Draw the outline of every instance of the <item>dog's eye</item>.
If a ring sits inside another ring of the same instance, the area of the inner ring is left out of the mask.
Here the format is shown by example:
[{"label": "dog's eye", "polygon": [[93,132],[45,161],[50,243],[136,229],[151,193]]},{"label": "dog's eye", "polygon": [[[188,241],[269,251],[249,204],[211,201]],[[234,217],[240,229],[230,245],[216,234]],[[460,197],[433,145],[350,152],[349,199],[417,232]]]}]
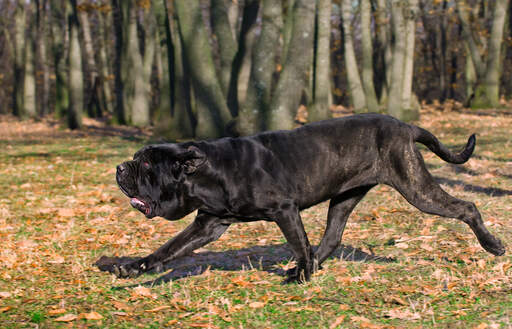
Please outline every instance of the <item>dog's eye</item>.
[{"label": "dog's eye", "polygon": [[147,162],[143,162],[142,164],[145,169],[149,169],[151,167],[149,163]]}]

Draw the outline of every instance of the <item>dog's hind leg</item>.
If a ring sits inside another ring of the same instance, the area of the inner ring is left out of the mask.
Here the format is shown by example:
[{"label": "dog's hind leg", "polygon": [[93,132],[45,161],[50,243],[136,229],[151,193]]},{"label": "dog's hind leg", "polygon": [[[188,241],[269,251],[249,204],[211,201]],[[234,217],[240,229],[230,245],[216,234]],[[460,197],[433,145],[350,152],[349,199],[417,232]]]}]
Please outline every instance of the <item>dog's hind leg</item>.
[{"label": "dog's hind leg", "polygon": [[427,213],[446,217],[459,219],[469,225],[483,248],[487,251],[495,255],[504,255],[505,249],[501,241],[492,235],[484,225],[480,213],[473,203],[458,199],[450,195],[442,189],[426,169],[423,159],[418,151],[414,148],[413,150],[409,150],[400,156],[396,156],[393,162],[395,172],[391,176],[389,184],[399,191],[406,199],[410,203],[420,210]]},{"label": "dog's hind leg", "polygon": [[331,199],[329,206],[327,223],[324,235],[315,254],[315,260],[318,262],[318,266],[324,262],[340,244],[344,229],[349,216],[355,207],[359,202],[374,185],[367,186],[361,186],[345,192]]}]

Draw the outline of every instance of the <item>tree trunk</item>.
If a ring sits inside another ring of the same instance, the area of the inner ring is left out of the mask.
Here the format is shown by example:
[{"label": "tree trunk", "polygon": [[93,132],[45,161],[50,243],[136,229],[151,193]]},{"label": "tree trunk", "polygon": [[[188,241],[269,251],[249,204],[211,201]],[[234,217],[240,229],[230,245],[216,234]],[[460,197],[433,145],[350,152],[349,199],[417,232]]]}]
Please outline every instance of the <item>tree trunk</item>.
[{"label": "tree trunk", "polygon": [[172,115],[169,129],[169,133],[174,137],[179,138],[189,138],[194,136],[194,130],[198,120],[192,115],[191,92],[191,83],[189,77],[190,75],[187,70],[185,54],[183,50],[183,44],[179,29],[177,15],[173,15],[173,19],[170,20],[171,34],[174,47],[173,68],[174,73],[173,78],[173,95],[174,95],[171,115]]},{"label": "tree trunk", "polygon": [[501,52],[506,16],[508,10],[509,0],[496,0],[494,11],[492,27],[488,43],[488,54],[486,64],[486,73],[484,79],[486,91],[486,96],[490,106],[493,108],[499,107],[499,86],[500,78],[501,56]]},{"label": "tree trunk", "polygon": [[399,119],[404,118],[404,112],[402,107],[403,103],[404,71],[405,48],[406,36],[406,29],[403,13],[402,0],[391,0],[392,16],[392,26],[394,38],[393,52],[393,56],[391,70],[391,81],[387,108],[389,114]]},{"label": "tree trunk", "polygon": [[439,76],[439,87],[441,91],[441,95],[440,100],[441,103],[445,101],[447,93],[446,77],[447,55],[447,34],[448,16],[446,12],[447,8],[447,0],[443,0],[442,9],[441,24],[438,24],[438,29],[439,37],[437,38],[438,42],[437,47],[440,53]]},{"label": "tree trunk", "polygon": [[23,96],[24,92],[24,68],[25,60],[24,62],[25,52],[25,27],[26,15],[24,1],[17,0],[14,16],[14,69],[13,112],[15,116],[24,117],[24,111]]},{"label": "tree trunk", "polygon": [[236,130],[239,134],[246,135],[253,134],[263,129],[264,115],[268,112],[271,98],[272,84],[272,77],[275,67],[276,45],[279,40],[280,32],[282,25],[282,10],[281,5],[278,1],[270,0],[263,0],[262,24],[261,33],[252,52],[252,63],[247,95],[244,104],[241,108],[237,120]]},{"label": "tree trunk", "polygon": [[[26,25],[28,28],[26,35],[25,50],[24,85],[23,99],[24,105],[24,115],[33,118],[37,117],[36,81],[35,62],[35,42],[36,44],[35,35],[35,26],[34,17],[27,16],[27,20]],[[35,6],[33,2],[30,7],[32,7],[31,14],[35,15]]]},{"label": "tree trunk", "polygon": [[294,126],[294,119],[300,103],[303,88],[307,86],[308,78],[308,73],[312,60],[312,54],[314,31],[315,1],[305,0],[296,0],[293,15],[293,30],[289,45],[288,52],[270,107],[270,115],[266,128],[271,130],[286,129],[292,129]]},{"label": "tree trunk", "polygon": [[366,105],[369,112],[378,112],[379,108],[373,80],[374,79],[373,66],[373,52],[371,30],[371,7],[370,0],[360,0],[361,24],[362,59],[362,80],[366,101]]},{"label": "tree trunk", "polygon": [[[99,52],[100,62],[99,67],[100,81],[102,89],[102,99],[103,107],[108,113],[113,114],[114,112],[114,105],[113,103],[114,97],[112,94],[110,83],[110,69],[109,58],[107,54],[108,33],[106,32],[110,30],[107,25],[107,23],[109,20],[108,16],[112,14],[106,13],[101,12],[101,10],[98,14],[98,21],[99,35],[98,39],[99,43]],[[107,19],[103,16],[106,15]]]},{"label": "tree trunk", "polygon": [[[156,25],[155,18],[151,9],[146,8],[144,21],[146,29],[144,32],[145,38],[144,56],[142,56],[138,50],[133,58],[134,62],[135,92],[133,101],[132,118],[132,123],[136,126],[148,126],[150,122],[151,85],[150,81],[153,62],[155,55],[155,33]],[[136,20],[135,11],[133,11],[132,19]],[[131,23],[136,25],[136,21]],[[134,37],[138,42],[138,37]]]},{"label": "tree trunk", "polygon": [[406,121],[413,121],[419,119],[419,105],[416,96],[413,94],[412,89],[414,69],[414,52],[415,46],[416,24],[416,20],[418,12],[418,0],[409,0],[405,9],[407,14],[405,17],[406,39],[405,43],[403,81],[404,83],[402,91],[402,106],[403,112],[402,119]]},{"label": "tree trunk", "polygon": [[77,11],[76,0],[69,0],[71,7],[68,15],[69,37],[69,98],[68,121],[68,127],[71,129],[77,129],[82,127],[83,99],[83,74],[81,52],[80,44],[78,36],[78,31],[79,25]]},{"label": "tree trunk", "polygon": [[499,83],[501,59],[501,43],[503,39],[503,33],[509,1],[507,0],[497,0],[495,3],[493,20],[489,38],[487,41],[487,59],[484,61],[471,30],[469,12],[470,9],[464,0],[457,0],[456,2],[458,15],[463,29],[463,35],[470,51],[471,57],[477,76],[473,94],[468,96],[467,104],[475,108],[486,108],[499,106]]},{"label": "tree trunk", "polygon": [[82,30],[86,69],[85,102],[88,114],[91,117],[99,117],[105,111],[101,106],[99,95],[96,93],[100,89],[96,87],[98,76],[98,70],[95,58],[95,52],[91,35],[91,31],[89,21],[89,14],[88,10],[79,10],[79,18]]},{"label": "tree trunk", "polygon": [[243,86],[247,86],[250,70],[251,52],[254,36],[254,27],[258,16],[259,8],[259,0],[247,0],[244,5],[240,32],[238,40],[238,49],[232,63],[230,82],[227,97],[227,104],[232,116],[236,117],[238,115],[239,105],[239,90],[241,90]]},{"label": "tree trunk", "polygon": [[219,77],[221,87],[225,97],[227,96],[230,82],[232,64],[237,51],[237,45],[229,19],[228,12],[228,1],[230,2],[233,0],[211,0],[211,18],[213,33],[217,40],[220,60]]},{"label": "tree trunk", "polygon": [[287,58],[289,45],[293,31],[294,17],[294,12],[295,4],[297,0],[287,0],[287,6],[284,24],[283,29],[283,41],[281,58],[283,59],[282,62]]},{"label": "tree trunk", "polygon": [[115,108],[115,118],[118,124],[127,124],[127,114],[125,111],[125,104],[124,99],[125,89],[123,73],[123,68],[127,65],[123,63],[126,62],[125,40],[127,31],[123,27],[128,19],[122,6],[128,4],[128,1],[116,0],[112,0],[113,13],[112,15],[115,32],[115,60],[114,64],[115,86],[115,93],[116,97]]},{"label": "tree trunk", "polygon": [[40,107],[39,112],[41,116],[48,114],[49,110],[50,84],[49,64],[47,57],[47,44],[49,44],[49,40],[47,30],[48,22],[47,24],[46,1],[41,2],[40,0],[36,1],[37,11],[37,52],[40,65],[40,69],[42,73],[40,96]]},{"label": "tree trunk", "polygon": [[386,14],[386,0],[376,0],[377,10],[376,8],[375,19],[376,33],[379,47],[378,54],[379,65],[380,69],[378,73],[378,81],[380,85],[380,89],[379,102],[381,107],[385,107],[387,104],[389,91],[391,80],[392,53],[390,31],[391,29],[389,21]]},{"label": "tree trunk", "polygon": [[179,20],[179,24],[185,52],[187,60],[186,64],[193,84],[196,106],[197,120],[196,137],[201,138],[211,138],[223,136],[226,132],[225,129],[231,118],[230,112],[228,108],[217,77],[213,61],[212,52],[209,42],[209,38],[204,24],[199,3],[195,1],[177,0],[174,2]]},{"label": "tree trunk", "polygon": [[352,103],[355,112],[358,113],[367,111],[365,94],[363,88],[357,65],[353,42],[351,22],[352,10],[352,2],[349,0],[342,0],[341,5],[342,17],[343,23],[345,58],[345,62],[350,95]]},{"label": "tree trunk", "polygon": [[65,59],[67,58],[68,42],[69,35],[68,33],[67,14],[66,10],[70,8],[66,3],[63,7],[61,0],[52,0],[50,3],[52,16],[51,14],[52,22],[51,21],[52,34],[52,51],[55,79],[55,102],[54,111],[58,118],[63,118],[66,116],[69,105],[69,91],[67,81],[67,67]]},{"label": "tree trunk", "polygon": [[313,93],[312,95],[313,101],[308,110],[308,121],[313,122],[330,118],[330,108],[332,100],[331,92],[330,59],[331,10],[332,5],[331,0],[318,0],[317,4],[316,23],[315,47],[313,85]]}]

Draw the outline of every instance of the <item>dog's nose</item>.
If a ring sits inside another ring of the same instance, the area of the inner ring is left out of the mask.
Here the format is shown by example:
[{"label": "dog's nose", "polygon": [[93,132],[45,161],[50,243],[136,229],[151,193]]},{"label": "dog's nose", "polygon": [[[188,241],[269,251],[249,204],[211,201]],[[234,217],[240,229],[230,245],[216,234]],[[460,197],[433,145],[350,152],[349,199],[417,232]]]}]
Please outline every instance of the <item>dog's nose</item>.
[{"label": "dog's nose", "polygon": [[119,174],[123,174],[123,173],[126,169],[125,165],[123,164],[121,164],[117,166],[117,173]]}]

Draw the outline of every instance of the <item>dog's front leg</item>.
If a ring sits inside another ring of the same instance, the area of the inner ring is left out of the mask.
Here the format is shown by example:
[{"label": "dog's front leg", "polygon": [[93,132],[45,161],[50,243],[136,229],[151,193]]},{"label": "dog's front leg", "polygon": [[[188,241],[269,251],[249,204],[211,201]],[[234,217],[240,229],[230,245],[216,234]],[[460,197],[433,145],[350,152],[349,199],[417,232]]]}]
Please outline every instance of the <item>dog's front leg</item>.
[{"label": "dog's front leg", "polygon": [[314,265],[314,256],[300,216],[298,207],[292,201],[287,201],[281,205],[274,217],[279,227],[283,233],[288,243],[291,247],[295,255],[297,266],[288,272],[288,277],[283,283],[297,282],[302,283],[310,280]]},{"label": "dog's front leg", "polygon": [[133,261],[133,262],[121,264],[114,264],[107,270],[120,278],[129,277],[135,277],[152,270],[159,272],[163,270],[163,264],[169,261],[185,255],[217,239],[226,231],[229,226],[229,222],[218,217],[199,211],[197,216],[191,224],[176,236],[160,247],[153,253],[147,256]]}]

